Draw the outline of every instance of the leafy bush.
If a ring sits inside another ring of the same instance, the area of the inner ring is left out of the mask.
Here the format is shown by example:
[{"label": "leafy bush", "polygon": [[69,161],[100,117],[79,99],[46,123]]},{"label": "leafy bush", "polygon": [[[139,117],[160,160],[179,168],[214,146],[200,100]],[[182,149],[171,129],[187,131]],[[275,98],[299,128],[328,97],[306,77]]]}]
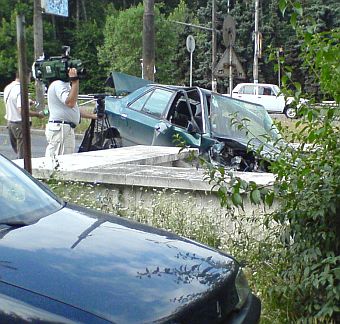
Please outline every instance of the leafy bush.
[{"label": "leafy bush", "polygon": [[[300,3],[280,0],[280,8],[283,14],[289,5],[292,11],[291,22],[301,40],[303,50],[300,55],[305,71],[317,79],[324,97],[335,100],[335,105],[317,107],[310,102],[300,109],[301,119],[296,122],[296,130],[290,137],[299,146],[286,145],[281,151],[275,162],[271,163],[271,170],[276,177],[273,191],[258,187],[252,183],[247,183],[231,174],[219,169],[207,170],[210,177],[218,186],[222,204],[242,206],[240,191],[249,192],[250,199],[255,205],[261,201],[271,204],[274,197],[281,203],[276,211],[267,215],[265,225],[278,223],[280,231],[275,233],[272,239],[273,244],[265,244],[265,250],[259,250],[257,255],[253,260],[255,268],[259,268],[259,262],[266,262],[265,254],[270,262],[274,262],[270,278],[273,285],[268,290],[269,301],[276,307],[280,314],[278,318],[284,318],[284,322],[325,323],[340,321],[340,197],[340,120],[339,115],[340,83],[340,53],[339,30],[317,33],[313,26],[309,27],[308,20],[304,19],[302,7]],[[299,100],[302,92],[300,84],[290,80],[291,73],[287,72],[283,81],[286,86],[295,89],[294,97]],[[231,191],[224,188],[225,178],[230,176]],[[283,126],[279,125],[281,131],[285,130]],[[245,243],[250,241],[245,237]]]},{"label": "leafy bush", "polygon": [[[340,124],[339,120],[340,80],[339,60],[340,56],[339,29],[316,34],[314,25],[309,25],[303,14],[301,5],[296,2],[292,5],[293,13],[290,21],[303,41],[301,57],[307,71],[316,78],[325,97],[335,99],[336,106],[326,106],[322,109],[313,107],[302,108],[302,119],[296,123],[300,129],[293,137],[294,141],[301,143],[300,148],[285,152],[279,161],[273,164],[273,171],[277,176],[275,187],[276,195],[280,196],[282,202],[279,210],[272,215],[273,219],[283,225],[285,229],[279,256],[282,261],[278,264],[277,273],[283,282],[272,289],[271,294],[275,298],[285,302],[289,319],[301,322],[335,322],[340,320],[340,239],[340,142],[339,138]],[[280,9],[284,12],[289,3],[285,1],[280,1]],[[297,90],[302,88],[297,84]]]}]

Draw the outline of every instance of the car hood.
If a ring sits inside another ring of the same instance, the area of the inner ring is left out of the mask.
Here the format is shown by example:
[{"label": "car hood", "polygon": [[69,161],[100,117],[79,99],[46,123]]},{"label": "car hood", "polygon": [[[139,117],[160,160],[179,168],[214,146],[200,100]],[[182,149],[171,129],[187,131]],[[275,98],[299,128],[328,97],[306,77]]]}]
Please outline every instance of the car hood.
[{"label": "car hood", "polygon": [[234,259],[214,250],[178,236],[118,217],[108,217],[83,208],[68,206],[47,217],[40,219],[37,223],[10,231],[0,239],[0,283],[6,283],[62,302],[84,310],[102,318],[115,322],[133,323],[138,322],[148,322],[170,317],[173,313],[183,310],[188,303],[197,302],[212,291],[233,280],[238,268]]},{"label": "car hood", "polygon": [[252,103],[227,97],[222,95],[213,93],[211,101],[210,126],[213,137],[219,140],[232,142],[241,144],[245,149],[249,148],[254,151],[258,151],[261,155],[273,159],[279,152],[277,149],[278,143],[283,143],[282,137],[267,112],[262,105]]},{"label": "car hood", "polygon": [[106,81],[106,85],[114,88],[115,90],[116,95],[125,95],[131,93],[136,90],[148,84],[153,83],[152,81],[145,79],[129,75],[124,73],[118,72],[112,71],[114,72],[111,72],[109,77]]}]

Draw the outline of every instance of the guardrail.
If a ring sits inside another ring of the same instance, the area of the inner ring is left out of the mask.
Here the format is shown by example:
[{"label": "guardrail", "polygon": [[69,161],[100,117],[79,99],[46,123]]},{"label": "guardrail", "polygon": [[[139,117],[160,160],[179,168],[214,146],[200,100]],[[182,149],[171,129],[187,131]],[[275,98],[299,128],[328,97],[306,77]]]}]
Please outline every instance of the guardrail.
[{"label": "guardrail", "polygon": [[[77,97],[81,100],[89,100],[94,98],[94,95],[83,95],[81,94]],[[0,92],[0,97],[3,97],[4,95],[4,93],[2,92]],[[47,94],[44,94],[45,98],[47,98]]]},{"label": "guardrail", "polygon": [[323,102],[313,104],[312,107],[319,108],[321,108],[325,106],[329,106],[336,107],[340,105],[335,103],[337,102],[333,101],[321,101]]},{"label": "guardrail", "polygon": [[[79,104],[79,106],[83,106],[93,102],[97,99],[94,99],[94,95],[84,95],[80,94],[78,97],[79,100],[83,102]],[[4,94],[3,92],[0,92],[0,96],[1,98],[5,95]],[[46,100],[47,98],[47,94],[45,92],[44,96]]]}]

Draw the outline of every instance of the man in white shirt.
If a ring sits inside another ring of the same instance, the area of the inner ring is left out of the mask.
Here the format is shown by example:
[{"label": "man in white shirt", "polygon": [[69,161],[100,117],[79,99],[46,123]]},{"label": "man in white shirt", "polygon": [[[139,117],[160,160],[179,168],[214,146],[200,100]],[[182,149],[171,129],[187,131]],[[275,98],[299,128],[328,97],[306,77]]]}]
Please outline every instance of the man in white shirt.
[{"label": "man in white shirt", "polygon": [[77,103],[79,92],[79,78],[77,75],[77,70],[74,68],[70,68],[68,72],[69,82],[61,80],[56,80],[51,83],[48,88],[47,96],[49,112],[49,120],[47,124],[45,133],[48,144],[46,150],[45,157],[54,157],[57,155],[69,154],[74,153],[75,147],[75,128],[80,122],[80,117],[93,119],[97,119],[97,115],[93,113],[89,113],[85,111],[80,110]]},{"label": "man in white shirt", "polygon": [[[19,159],[23,158],[23,144],[22,123],[21,106],[21,102],[20,81],[18,71],[16,74],[16,79],[6,86],[4,90],[4,99],[6,110],[5,118],[7,121],[8,130],[10,142],[13,149]],[[44,116],[42,112],[36,112],[29,110],[29,116],[33,116],[43,118]],[[30,100],[30,106],[35,102]]]}]

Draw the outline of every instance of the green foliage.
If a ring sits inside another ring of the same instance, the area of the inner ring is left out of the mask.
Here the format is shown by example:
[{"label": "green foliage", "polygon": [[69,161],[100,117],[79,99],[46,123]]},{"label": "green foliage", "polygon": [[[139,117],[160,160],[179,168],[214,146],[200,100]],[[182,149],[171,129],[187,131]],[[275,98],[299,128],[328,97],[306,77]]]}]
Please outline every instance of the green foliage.
[{"label": "green foliage", "polygon": [[326,99],[333,99],[340,103],[340,68],[339,64],[340,60],[340,28],[332,31],[319,33],[313,33],[312,28],[303,33],[304,41],[302,48],[305,55],[304,65],[312,71],[312,73],[318,77],[320,88]]},{"label": "green foliage", "polygon": [[335,112],[333,108],[329,108],[326,116],[321,119],[319,113],[309,112],[297,124],[303,126],[302,130],[295,135],[294,139],[302,143],[301,149],[290,151],[291,157],[283,157],[272,165],[272,170],[277,176],[275,187],[276,193],[281,197],[281,207],[273,216],[274,220],[285,226],[285,238],[282,243],[282,249],[279,254],[284,263],[279,263],[277,268],[278,274],[284,281],[284,285],[276,286],[272,291],[272,297],[283,300],[290,306],[288,314],[291,319],[308,319],[329,320],[336,317],[340,309],[338,307],[340,299],[339,280],[336,276],[336,270],[339,266],[340,259],[339,255],[340,249],[339,241],[340,229],[339,216],[340,200],[340,158],[339,125],[334,124],[333,117]]},{"label": "green foliage", "polygon": [[[106,25],[104,31],[104,42],[103,46],[99,47],[99,62],[105,66],[107,71],[118,71],[137,76],[141,75],[142,42],[143,18],[144,9],[142,5],[130,8],[124,11],[114,12],[107,17]],[[174,80],[175,72],[177,65],[173,63],[179,61],[176,57],[180,40],[179,27],[170,21],[176,19],[182,20],[187,10],[183,2],[181,2],[178,8],[171,14],[169,20],[165,15],[161,13],[160,8],[156,6],[155,11],[155,34],[156,50],[155,54],[156,70],[155,78],[159,83],[172,84],[176,83],[181,80]],[[183,61],[180,65],[183,67]],[[182,73],[179,77],[183,77]]]},{"label": "green foliage", "polygon": [[[296,129],[291,135],[291,140],[299,144],[293,148],[289,145],[280,149],[281,153],[271,165],[271,170],[276,177],[273,190],[259,187],[252,183],[246,184],[232,173],[227,173],[221,168],[207,169],[208,177],[217,184],[222,205],[243,207],[241,192],[247,193],[252,203],[257,204],[261,202],[271,205],[275,198],[280,204],[275,211],[267,215],[264,224],[270,230],[273,223],[278,225],[279,230],[273,238],[274,245],[266,247],[268,258],[276,261],[271,274],[272,287],[267,291],[270,302],[278,308],[280,313],[279,318],[285,318],[285,322],[311,323],[316,322],[340,322],[340,282],[339,278],[340,252],[340,149],[339,94],[340,90],[339,59],[340,52],[339,31],[317,32],[317,25],[306,25],[307,20],[303,16],[304,10],[300,3],[281,0],[279,4],[282,15],[290,11],[290,22],[300,41],[300,59],[303,64],[303,68],[318,84],[325,98],[335,99],[337,106],[327,106],[322,109],[308,104],[301,108],[301,118],[296,123]],[[294,97],[298,100],[302,94],[301,84],[292,80],[292,75],[288,68],[283,79],[284,85],[294,88]],[[259,255],[253,259],[253,263],[263,259],[262,250]]]},{"label": "green foliage", "polygon": [[188,83],[189,77],[189,73],[188,67],[190,63],[189,58],[190,60],[189,54],[186,49],[186,38],[190,31],[188,27],[175,23],[170,23],[173,21],[188,22],[190,18],[189,17],[190,15],[189,10],[184,1],[181,1],[177,8],[170,14],[168,19],[170,27],[174,32],[176,39],[174,42],[178,50],[171,59],[170,63],[172,72],[171,74],[173,79],[170,83],[183,84]]},{"label": "green foliage", "polygon": [[82,23],[82,25],[74,36],[74,41],[75,45],[72,51],[76,53],[76,57],[82,60],[86,69],[86,78],[80,81],[80,93],[95,93],[104,92],[104,83],[108,75],[107,76],[103,68],[97,64],[98,60],[97,55],[97,48],[102,42],[103,37],[102,32],[98,26],[96,21],[87,21]]},{"label": "green foliage", "polygon": [[6,83],[2,85],[4,86],[10,81],[14,78],[18,60],[17,57],[16,34],[16,30],[15,15],[13,14],[9,22],[3,18],[1,22],[0,29],[0,75],[3,77],[1,78],[6,80]]},{"label": "green foliage", "polygon": [[140,59],[142,56],[143,7],[140,5],[136,7],[132,7],[125,11],[116,12],[107,17],[104,32],[104,42],[103,46],[99,48],[99,62],[105,65],[108,72],[113,70],[137,76],[141,74]]},{"label": "green foliage", "polygon": [[[13,80],[16,72],[18,63],[17,46],[16,16],[19,12],[24,14],[25,22],[26,54],[28,69],[31,66],[34,60],[34,50],[33,46],[34,42],[33,35],[33,9],[33,4],[31,0],[28,4],[18,3],[12,2],[1,8],[7,8],[3,13],[0,23],[0,87],[1,91],[9,83]],[[44,44],[46,52],[53,55],[58,55],[61,47],[59,42],[55,40],[53,36],[54,33],[52,25],[48,22],[44,22],[44,37],[45,39]]]}]

